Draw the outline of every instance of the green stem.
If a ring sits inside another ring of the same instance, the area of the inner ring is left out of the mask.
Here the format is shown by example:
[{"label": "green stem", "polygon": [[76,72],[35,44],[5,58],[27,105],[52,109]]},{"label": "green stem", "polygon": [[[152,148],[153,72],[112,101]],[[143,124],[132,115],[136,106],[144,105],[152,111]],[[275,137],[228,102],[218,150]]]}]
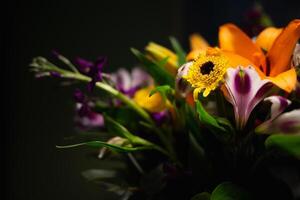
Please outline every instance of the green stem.
[{"label": "green stem", "polygon": [[[102,82],[96,82],[96,87],[103,90],[107,92],[113,96],[119,99],[124,103],[134,110],[153,127],[154,132],[157,134],[163,144],[166,148],[169,153],[165,152],[164,150],[157,146],[156,145],[156,149],[167,155],[174,161],[178,163],[180,162],[178,162],[174,148],[167,136],[158,129],[154,127],[156,126],[154,122],[148,113],[129,98],[125,95],[120,92],[109,85]],[[86,82],[90,82],[91,78],[87,76],[81,74],[68,71],[60,68],[56,68],[56,70],[66,78],[70,78]]]},{"label": "green stem", "polygon": [[[140,107],[133,101],[125,95],[120,92],[109,85],[101,82],[97,82],[96,85],[96,87],[103,90],[107,92],[113,96],[119,99],[124,103],[134,110],[149,123],[154,124],[154,122],[146,111]],[[64,71],[63,75],[67,78],[72,78],[78,80],[80,80],[86,82],[90,82],[91,80],[91,78],[81,74],[73,73],[68,71],[62,70]]]}]

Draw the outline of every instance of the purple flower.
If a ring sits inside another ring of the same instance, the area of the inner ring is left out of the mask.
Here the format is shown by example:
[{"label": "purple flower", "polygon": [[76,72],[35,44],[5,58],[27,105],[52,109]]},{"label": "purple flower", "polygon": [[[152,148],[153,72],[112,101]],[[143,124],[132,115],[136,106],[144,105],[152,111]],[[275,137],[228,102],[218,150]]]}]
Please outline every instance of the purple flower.
[{"label": "purple flower", "polygon": [[92,79],[90,83],[88,85],[88,90],[91,91],[92,91],[95,86],[96,82],[98,82],[102,80],[102,72],[103,68],[107,61],[106,57],[99,57],[95,62],[91,62],[82,58],[77,58],[76,61],[77,67],[80,72],[88,76]]},{"label": "purple flower", "polygon": [[290,134],[295,134],[300,133],[300,109],[287,112],[283,114],[281,114],[291,103],[291,101],[283,97],[279,96],[272,96],[268,97],[263,100],[271,102],[271,106],[270,119],[261,124],[256,128],[256,132],[260,133],[269,134],[283,133]]},{"label": "purple flower", "polygon": [[77,89],[74,93],[74,98],[76,102],[77,102],[76,107],[77,114],[75,118],[75,122],[79,125],[80,128],[85,129],[91,129],[100,128],[104,126],[104,117],[100,114],[96,112],[92,111],[93,103],[88,101],[87,99],[81,91]]},{"label": "purple flower", "polygon": [[264,101],[268,101],[271,102],[271,115],[269,120],[267,121],[271,121],[273,120],[285,110],[291,103],[291,101],[281,96],[272,96],[265,98]]},{"label": "purple flower", "polygon": [[178,70],[176,78],[175,87],[176,92],[182,97],[185,98],[189,92],[190,93],[192,90],[192,89],[189,83],[183,78],[188,72],[190,67],[193,63],[191,62],[189,62],[181,66]]},{"label": "purple flower", "polygon": [[[293,57],[292,61],[294,66],[296,67],[300,67],[300,44],[296,44],[293,55]],[[298,80],[299,82],[299,79]]]},{"label": "purple flower", "polygon": [[169,113],[168,110],[164,110],[160,112],[151,113],[151,115],[155,122],[159,125],[160,125],[165,122],[165,121],[169,119],[170,115],[169,117]]},{"label": "purple flower", "polygon": [[267,121],[256,128],[256,132],[260,133],[271,134],[300,134],[300,109],[296,109],[289,112],[284,113],[275,118],[275,119]]},{"label": "purple flower", "polygon": [[266,95],[266,94],[273,85],[267,80],[262,80],[259,76],[255,69],[250,66],[246,68],[241,67],[235,68],[230,68],[227,70],[227,74],[225,78],[225,87],[223,88],[223,92],[227,100],[233,105],[237,129],[241,129],[245,126],[250,115],[252,111],[255,107]]},{"label": "purple flower", "polygon": [[153,84],[153,81],[151,77],[144,71],[137,67],[132,69],[131,73],[125,69],[123,68],[119,69],[116,73],[111,74],[111,80],[115,85],[116,89],[125,94],[128,96],[133,97],[133,96],[137,90],[143,87],[145,87]]}]

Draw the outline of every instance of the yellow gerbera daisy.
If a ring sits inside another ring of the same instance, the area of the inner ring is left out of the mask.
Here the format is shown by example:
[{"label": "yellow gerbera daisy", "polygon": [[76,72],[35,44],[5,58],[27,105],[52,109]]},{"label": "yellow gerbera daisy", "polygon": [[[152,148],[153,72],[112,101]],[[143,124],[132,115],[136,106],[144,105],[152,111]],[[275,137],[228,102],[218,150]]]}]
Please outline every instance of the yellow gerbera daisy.
[{"label": "yellow gerbera daisy", "polygon": [[198,98],[198,94],[203,91],[203,95],[204,97],[208,96],[211,91],[216,89],[219,85],[219,84],[223,79],[227,69],[229,66],[229,62],[226,56],[222,54],[219,48],[209,48],[205,51],[201,52],[197,58],[194,61],[187,74],[184,78],[191,84],[194,89],[193,95],[195,100]]}]

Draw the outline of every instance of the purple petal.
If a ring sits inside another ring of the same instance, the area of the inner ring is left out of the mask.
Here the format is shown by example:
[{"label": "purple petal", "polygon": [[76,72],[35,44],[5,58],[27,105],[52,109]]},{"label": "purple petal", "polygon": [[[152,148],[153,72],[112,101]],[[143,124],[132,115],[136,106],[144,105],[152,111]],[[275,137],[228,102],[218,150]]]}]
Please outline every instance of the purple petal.
[{"label": "purple petal", "polygon": [[153,119],[154,119],[155,122],[159,125],[161,124],[168,119],[169,115],[168,116],[168,112],[169,111],[165,110],[160,112],[154,113],[151,114]]},{"label": "purple petal", "polygon": [[79,71],[84,74],[89,74],[91,70],[91,69],[94,65],[93,63],[89,61],[82,58],[77,58],[75,61],[76,65],[77,63],[78,69]]},{"label": "purple petal", "polygon": [[130,74],[126,69],[122,68],[118,70],[116,74],[116,83],[117,89],[121,91],[121,92],[125,92],[129,90],[130,90],[131,86],[131,78]]},{"label": "purple petal", "polygon": [[139,88],[151,85],[153,84],[153,79],[143,70],[137,67],[134,67],[131,73],[131,79],[132,77],[131,83],[131,87],[134,88]]},{"label": "purple petal", "polygon": [[225,80],[225,96],[228,101],[233,105],[237,127],[239,129],[243,128],[246,124],[249,117],[252,111],[259,102],[266,96],[267,92],[272,86],[268,80],[261,80],[255,69],[250,66],[246,68],[241,67],[235,68],[228,68],[227,73]]},{"label": "purple petal", "polygon": [[92,79],[87,85],[87,90],[90,92],[92,92],[95,87],[96,81],[95,81]]},{"label": "purple petal", "polygon": [[283,133],[284,134],[300,134],[300,109],[296,109],[289,112],[284,113],[280,115],[276,118],[275,119],[262,124],[256,128],[256,131],[260,133],[271,134]]},{"label": "purple petal", "polygon": [[60,73],[52,71],[51,73],[50,71],[50,76],[57,78],[61,78],[62,76]]},{"label": "purple petal", "polygon": [[104,66],[107,62],[107,57],[98,57],[95,63],[95,64],[97,68],[97,69],[102,71],[102,70]]},{"label": "purple petal", "polygon": [[83,103],[85,101],[85,97],[82,91],[78,89],[76,89],[73,95],[76,102],[81,103]]},{"label": "purple petal", "polygon": [[153,84],[153,79],[145,72],[139,68],[134,68],[130,74],[127,69],[121,68],[115,73],[111,74],[110,79],[115,85],[116,89],[130,97],[132,97],[138,89]]},{"label": "purple petal", "polygon": [[104,117],[100,114],[96,113],[92,113],[91,115],[79,117],[75,119],[75,120],[79,126],[83,129],[89,129],[100,128],[104,126]]},{"label": "purple petal", "polygon": [[251,88],[251,84],[249,75],[242,70],[239,73],[239,75],[235,76],[234,83],[235,90],[239,93],[244,94],[246,94],[250,92]]},{"label": "purple petal", "polygon": [[285,110],[291,103],[291,101],[283,97],[279,96],[272,96],[265,98],[264,101],[268,101],[272,103],[271,108],[271,118],[268,120],[273,120]]}]

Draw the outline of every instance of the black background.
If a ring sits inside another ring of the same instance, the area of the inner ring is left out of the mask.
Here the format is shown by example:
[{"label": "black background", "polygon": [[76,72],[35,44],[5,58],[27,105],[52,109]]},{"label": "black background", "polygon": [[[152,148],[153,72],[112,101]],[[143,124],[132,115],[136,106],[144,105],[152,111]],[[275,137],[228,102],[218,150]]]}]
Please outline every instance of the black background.
[{"label": "black background", "polygon": [[[65,150],[58,150],[54,147],[65,137],[74,133],[73,122],[74,107],[72,97],[73,87],[61,87],[58,81],[46,79],[36,80],[33,75],[28,69],[28,65],[33,57],[41,55],[51,58],[51,50],[56,49],[69,58],[81,56],[89,59],[93,59],[100,55],[108,55],[109,67],[105,70],[110,71],[118,67],[131,67],[137,62],[128,49],[132,46],[142,50],[149,40],[169,46],[168,37],[172,35],[178,38],[184,47],[188,47],[187,38],[190,33],[199,32],[207,38],[212,44],[216,44],[218,26],[226,22],[241,23],[242,16],[246,9],[252,5],[252,1],[242,0],[204,1],[164,0],[140,1],[136,0],[122,1],[106,1],[98,0],[74,1],[50,0],[46,1],[36,0],[19,1],[15,0],[2,8],[5,21],[1,36],[1,46],[6,48],[1,66],[3,94],[2,113],[4,127],[1,132],[2,144],[3,149],[1,161],[4,193],[7,199],[29,199],[34,200],[41,199],[45,200],[60,199],[109,199],[112,195],[106,193],[96,186],[84,180],[79,173],[83,170],[100,166],[106,162],[99,162],[88,156],[89,150],[85,149]],[[264,8],[271,17],[277,26],[285,26],[292,18],[300,18],[300,1],[284,0],[286,1],[263,1]]]}]

